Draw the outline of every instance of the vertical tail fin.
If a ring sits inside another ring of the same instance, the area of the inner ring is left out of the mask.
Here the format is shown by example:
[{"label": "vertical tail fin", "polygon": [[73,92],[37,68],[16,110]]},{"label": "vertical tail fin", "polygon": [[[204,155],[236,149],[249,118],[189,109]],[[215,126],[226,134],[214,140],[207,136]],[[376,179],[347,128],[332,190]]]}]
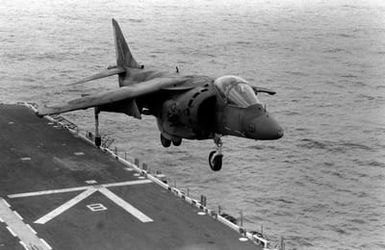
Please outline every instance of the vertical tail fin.
[{"label": "vertical tail fin", "polygon": [[126,42],[121,30],[118,24],[115,19],[112,19],[113,28],[114,34],[115,46],[117,61],[117,66],[110,67],[105,70],[101,72],[82,79],[76,82],[72,83],[72,85],[79,84],[94,80],[99,79],[117,74],[119,75],[119,86],[124,86],[124,83],[129,77],[130,72],[129,72],[128,68],[143,68],[143,66],[139,65],[133,57]]},{"label": "vertical tail fin", "polygon": [[115,19],[112,19],[113,29],[114,33],[115,47],[117,62],[117,66],[120,67],[141,68],[141,64],[140,66],[133,57],[127,44],[119,25]]}]

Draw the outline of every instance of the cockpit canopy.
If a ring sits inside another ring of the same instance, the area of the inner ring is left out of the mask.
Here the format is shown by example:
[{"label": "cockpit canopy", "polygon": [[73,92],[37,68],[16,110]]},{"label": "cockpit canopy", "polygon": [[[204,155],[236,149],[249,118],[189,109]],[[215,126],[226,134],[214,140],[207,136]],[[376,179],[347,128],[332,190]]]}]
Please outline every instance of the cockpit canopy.
[{"label": "cockpit canopy", "polygon": [[257,104],[261,104],[257,97],[254,91],[247,81],[237,76],[223,76],[218,78],[214,81],[214,85],[217,90],[226,103],[234,105],[242,108],[246,108],[252,105]]}]

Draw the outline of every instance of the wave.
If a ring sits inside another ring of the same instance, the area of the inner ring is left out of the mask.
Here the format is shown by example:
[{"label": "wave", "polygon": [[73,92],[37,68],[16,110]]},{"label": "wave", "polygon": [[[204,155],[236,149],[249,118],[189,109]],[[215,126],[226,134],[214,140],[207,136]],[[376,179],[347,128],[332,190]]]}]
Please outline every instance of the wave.
[{"label": "wave", "polygon": [[317,149],[329,151],[335,153],[345,153],[349,151],[360,150],[371,152],[374,151],[372,148],[366,145],[358,143],[348,142],[338,142],[321,140],[317,140],[305,138],[305,139],[300,140],[301,143],[297,145],[302,148],[311,149]]},{"label": "wave", "polygon": [[347,75],[342,75],[339,77],[346,78],[356,78],[359,76],[351,74],[345,74]]},{"label": "wave", "polygon": [[312,242],[315,240],[306,237],[300,236],[290,236],[286,238],[289,244],[287,245],[291,245],[290,242],[295,242],[296,244],[294,245],[298,245],[300,247],[304,247],[306,248],[315,246],[310,242]]},{"label": "wave", "polygon": [[340,147],[352,149],[359,149],[367,151],[371,151],[374,150],[370,147],[363,144],[356,143],[344,142],[337,145]]},{"label": "wave", "polygon": [[282,113],[288,116],[292,116],[299,115],[302,113],[290,110],[286,110],[288,111],[283,111]]},{"label": "wave", "polygon": [[347,232],[347,231],[340,227],[335,225],[330,225],[329,227],[331,230],[340,234],[346,235],[351,234]]},{"label": "wave", "polygon": [[376,99],[376,97],[363,94],[359,94],[357,97],[371,101]]},{"label": "wave", "polygon": [[355,36],[351,34],[342,33],[338,33],[340,34],[336,34],[337,36],[345,38],[351,38]]},{"label": "wave", "polygon": [[330,147],[329,143],[322,142],[317,140],[309,139],[301,139],[301,144],[297,145],[302,148],[313,149],[328,149]]},{"label": "wave", "polygon": [[141,23],[145,20],[141,19],[138,19],[131,18],[127,19],[128,22],[135,23]]},{"label": "wave", "polygon": [[331,53],[333,54],[341,52],[349,53],[351,52],[344,50],[346,49],[338,48],[331,48],[333,49],[329,49],[322,51],[325,53]]},{"label": "wave", "polygon": [[285,71],[285,73],[296,76],[308,76],[309,74],[304,72],[296,71]]},{"label": "wave", "polygon": [[376,167],[385,168],[385,162],[383,162],[376,160],[367,160],[365,161],[356,159],[352,162],[355,162],[357,165],[366,166]]},{"label": "wave", "polygon": [[293,204],[294,202],[289,200],[283,199],[285,198],[279,198],[281,199],[277,199],[277,201],[288,204]]}]

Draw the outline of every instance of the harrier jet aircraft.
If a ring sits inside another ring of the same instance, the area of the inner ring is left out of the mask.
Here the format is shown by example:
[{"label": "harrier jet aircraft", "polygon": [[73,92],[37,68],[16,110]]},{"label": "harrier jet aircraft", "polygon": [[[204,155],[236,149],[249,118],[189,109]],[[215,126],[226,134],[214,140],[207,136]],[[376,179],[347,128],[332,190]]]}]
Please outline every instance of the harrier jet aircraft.
[{"label": "harrier jet aircraft", "polygon": [[108,68],[104,71],[81,80],[73,84],[78,84],[118,74],[120,88],[88,96],[84,96],[61,105],[47,106],[40,108],[37,114],[41,116],[52,114],[56,114],[93,107],[95,114],[95,142],[96,146],[101,146],[101,138],[99,134],[99,115],[100,111],[123,113],[141,120],[142,114],[155,116],[160,133],[160,140],[163,147],[168,147],[172,144],[176,146],[181,145],[183,139],[195,139],[200,140],[213,139],[218,149],[209,153],[209,165],[214,172],[222,168],[222,145],[221,136],[229,135],[259,140],[274,140],[283,137],[283,130],[268,112],[258,99],[256,95],[261,92],[274,95],[274,91],[254,85],[240,77],[229,75],[216,78],[198,75],[181,75],[177,67],[175,72],[161,72],[146,66],[140,65],[134,58],[126,42],[118,23],[112,18],[117,60],[117,65]]}]

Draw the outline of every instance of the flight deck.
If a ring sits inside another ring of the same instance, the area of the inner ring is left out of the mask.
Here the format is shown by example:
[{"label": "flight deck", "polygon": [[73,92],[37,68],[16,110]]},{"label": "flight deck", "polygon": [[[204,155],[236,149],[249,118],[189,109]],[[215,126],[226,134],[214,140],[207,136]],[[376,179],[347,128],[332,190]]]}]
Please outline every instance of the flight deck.
[{"label": "flight deck", "polygon": [[108,149],[95,147],[87,139],[50,118],[38,118],[32,108],[27,105],[10,105],[0,104],[0,111],[0,249],[29,249],[33,250],[60,249],[215,249],[260,249],[267,248],[267,242],[262,238],[255,237],[237,227],[219,215],[205,207],[197,201],[190,198],[139,167],[116,156]]}]

